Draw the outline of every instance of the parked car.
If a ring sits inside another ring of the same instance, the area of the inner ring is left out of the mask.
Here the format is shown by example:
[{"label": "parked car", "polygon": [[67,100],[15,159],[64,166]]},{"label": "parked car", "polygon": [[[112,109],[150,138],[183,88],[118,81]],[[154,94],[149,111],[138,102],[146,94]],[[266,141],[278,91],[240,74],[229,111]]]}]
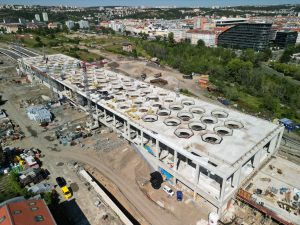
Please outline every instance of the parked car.
[{"label": "parked car", "polygon": [[173,190],[169,187],[166,185],[165,186],[164,184],[163,189],[168,195],[172,197],[174,194]]},{"label": "parked car", "polygon": [[56,180],[57,183],[60,188],[61,188],[65,186],[66,186],[66,180],[62,177],[57,177]]},{"label": "parked car", "polygon": [[177,191],[177,201],[182,201],[183,199],[183,195],[182,191]]},{"label": "parked car", "polygon": [[46,183],[39,183],[41,184],[37,184],[28,188],[27,189],[29,193],[36,194],[40,194],[42,193],[51,191],[53,188],[54,187],[50,184]]},{"label": "parked car", "polygon": [[71,193],[69,188],[67,186],[63,186],[61,189],[64,195],[64,196],[67,200],[71,198],[72,197],[72,193]]}]

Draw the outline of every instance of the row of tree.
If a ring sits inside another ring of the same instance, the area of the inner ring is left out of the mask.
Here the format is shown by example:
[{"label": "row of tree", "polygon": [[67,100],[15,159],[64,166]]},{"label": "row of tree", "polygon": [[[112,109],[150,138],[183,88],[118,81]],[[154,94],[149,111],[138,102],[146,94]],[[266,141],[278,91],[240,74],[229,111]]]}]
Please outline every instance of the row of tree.
[{"label": "row of tree", "polygon": [[272,56],[272,52],[268,50],[258,53],[251,50],[244,50],[238,57],[233,50],[225,49],[220,47],[216,48],[209,48],[200,43],[195,47],[187,43],[180,43],[176,44],[171,42],[151,41],[142,41],[138,44],[152,57],[158,57],[162,62],[167,64],[185,74],[197,73],[210,75],[211,82],[216,85],[218,90],[228,98],[236,100],[242,97],[241,93],[248,94],[255,96],[259,99],[262,99],[261,110],[269,111],[273,114],[281,113],[280,107],[280,103],[285,105],[290,110],[283,110],[282,115],[288,115],[300,119],[299,111],[300,107],[300,91],[299,84],[290,79],[280,76],[270,69],[266,70],[263,62],[268,60]]}]

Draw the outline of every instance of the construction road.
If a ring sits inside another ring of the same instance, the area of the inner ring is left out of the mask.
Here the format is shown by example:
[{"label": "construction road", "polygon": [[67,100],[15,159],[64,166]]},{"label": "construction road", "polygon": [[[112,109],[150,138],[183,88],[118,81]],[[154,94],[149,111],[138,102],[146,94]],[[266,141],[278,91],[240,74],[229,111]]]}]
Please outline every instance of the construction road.
[{"label": "construction road", "polygon": [[[133,175],[131,179],[127,179],[116,173],[112,172],[111,168],[105,164],[100,162],[97,158],[91,158],[81,151],[70,150],[52,151],[51,148],[58,148],[44,138],[47,134],[47,132],[43,132],[41,128],[34,127],[38,133],[37,137],[33,137],[28,130],[28,127],[33,127],[33,122],[27,118],[24,112],[20,111],[12,101],[12,96],[19,91],[13,85],[9,85],[9,88],[4,88],[5,85],[1,84],[1,90],[3,93],[3,100],[8,100],[1,108],[5,109],[10,118],[20,125],[20,127],[27,137],[20,142],[17,142],[13,145],[25,148],[35,147],[40,149],[45,156],[44,160],[55,162],[60,162],[60,160],[73,160],[90,165],[98,170],[111,180],[120,190],[128,200],[142,215],[149,223],[155,225],[167,224],[173,225],[182,224],[182,221],[178,220],[175,216],[169,213],[165,210],[161,208],[149,199],[146,196],[139,188],[135,180]],[[133,170],[131,174],[134,174]]]}]

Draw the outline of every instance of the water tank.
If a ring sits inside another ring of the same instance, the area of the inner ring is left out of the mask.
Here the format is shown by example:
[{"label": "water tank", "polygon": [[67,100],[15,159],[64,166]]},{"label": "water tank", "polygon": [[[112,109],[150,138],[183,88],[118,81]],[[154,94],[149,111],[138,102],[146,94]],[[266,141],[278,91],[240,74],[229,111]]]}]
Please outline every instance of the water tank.
[{"label": "water tank", "polygon": [[219,217],[217,213],[215,212],[211,212],[209,215],[208,221],[208,225],[217,225],[218,223]]}]

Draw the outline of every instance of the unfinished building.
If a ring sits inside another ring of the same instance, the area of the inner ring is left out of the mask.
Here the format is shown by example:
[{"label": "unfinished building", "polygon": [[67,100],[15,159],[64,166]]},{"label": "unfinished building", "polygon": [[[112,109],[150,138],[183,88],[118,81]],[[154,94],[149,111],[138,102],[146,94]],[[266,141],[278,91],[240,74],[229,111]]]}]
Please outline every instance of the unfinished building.
[{"label": "unfinished building", "polygon": [[221,216],[229,201],[244,181],[268,158],[276,152],[280,144],[284,128],[264,120],[194,98],[181,95],[128,77],[93,65],[87,65],[76,59],[60,54],[48,56],[46,61],[42,56],[20,59],[18,61],[20,69],[33,82],[39,82],[47,86],[57,93],[62,97],[68,98],[73,103],[85,107],[90,102],[93,117],[103,124],[113,129],[133,144],[149,163],[157,170],[162,170],[170,175],[173,183],[180,183],[193,191],[195,197],[200,196],[215,206]]}]

